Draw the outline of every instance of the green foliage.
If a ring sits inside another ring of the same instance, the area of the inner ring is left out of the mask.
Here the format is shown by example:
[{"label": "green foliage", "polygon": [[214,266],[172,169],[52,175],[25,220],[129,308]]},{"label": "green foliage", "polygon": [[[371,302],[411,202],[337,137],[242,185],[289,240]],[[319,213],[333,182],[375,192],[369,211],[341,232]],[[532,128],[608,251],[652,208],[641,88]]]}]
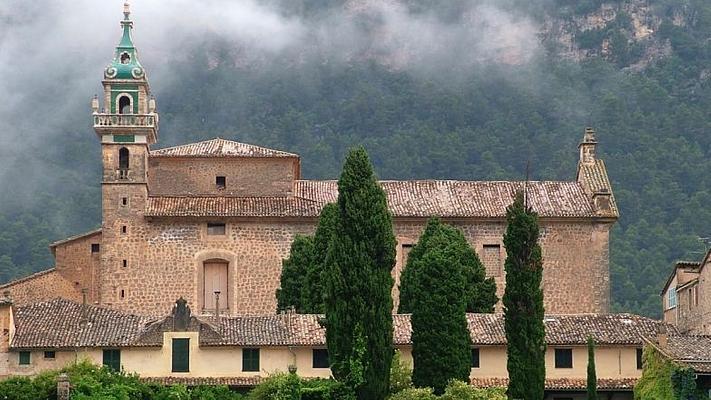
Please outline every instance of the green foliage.
[{"label": "green foliage", "polygon": [[588,353],[587,376],[587,400],[598,400],[597,387],[596,369],[595,362],[595,343],[592,337],[589,335],[587,344],[588,348]]},{"label": "green foliage", "polygon": [[390,386],[389,393],[392,395],[412,387],[412,369],[411,365],[402,359],[402,354],[396,350],[393,357],[390,374]]},{"label": "green foliage", "polygon": [[301,380],[296,374],[286,373],[280,373],[270,376],[252,390],[247,396],[247,400],[300,400],[301,396]]},{"label": "green foliage", "polygon": [[305,313],[302,301],[302,292],[305,282],[305,278],[310,267],[314,262],[314,245],[313,238],[308,236],[297,235],[291,245],[289,258],[283,260],[280,283],[280,287],[276,291],[277,304],[278,311],[284,311],[292,307],[299,313]]},{"label": "green foliage", "polygon": [[506,400],[507,398],[505,390],[500,388],[484,389],[475,388],[469,385],[464,382],[455,380],[449,383],[441,396],[434,395],[432,388],[409,388],[392,395],[388,400],[481,400]]},{"label": "green foliage", "polygon": [[431,219],[428,223],[418,242],[411,251],[408,257],[407,264],[402,272],[400,286],[399,313],[412,313],[415,308],[414,303],[418,298],[427,297],[428,286],[419,282],[419,271],[422,260],[428,253],[439,250],[443,244],[454,243],[449,261],[451,265],[450,270],[459,270],[466,278],[466,312],[479,313],[489,313],[494,311],[494,307],[498,300],[496,293],[496,285],[493,278],[486,278],[484,268],[478,256],[459,229],[441,223],[436,219]]},{"label": "green foliage", "polygon": [[308,266],[303,284],[302,295],[303,313],[321,314],[324,313],[324,293],[325,289],[323,283],[324,277],[325,263],[328,253],[328,249],[333,236],[338,216],[338,206],[334,203],[329,203],[322,209],[314,236],[313,243],[313,255],[311,264]]},{"label": "green foliage", "polygon": [[313,379],[311,380],[303,380],[301,386],[301,400],[354,400],[355,396],[352,390],[342,383],[331,379]]},{"label": "green foliage", "polygon": [[544,397],[545,365],[545,329],[543,324],[544,312],[541,284],[543,267],[542,262],[541,249],[538,243],[539,232],[538,217],[524,202],[524,193],[518,192],[512,205],[507,208],[507,226],[503,241],[507,252],[507,257],[505,262],[506,286],[503,298],[507,344],[507,368],[509,376],[509,395],[514,399],[537,400]]},{"label": "green foliage", "polygon": [[389,375],[393,353],[392,340],[392,302],[391,293],[393,282],[391,271],[395,263],[395,239],[392,229],[392,219],[387,207],[385,194],[376,179],[366,151],[361,146],[350,151],[346,158],[338,185],[338,216],[335,231],[328,253],[325,277],[326,285],[326,336],[332,371],[337,380],[344,382],[355,389],[359,399],[380,400],[386,396],[389,388]]},{"label": "green foliage", "polygon": [[471,255],[472,251],[463,234],[455,228],[442,224],[436,219],[431,219],[426,229],[426,249],[408,266],[415,271],[416,293],[410,301],[412,308],[412,352],[414,363],[412,380],[416,387],[432,387],[435,394],[442,394],[449,381],[453,379],[464,380],[470,375],[471,343],[466,317],[466,309],[469,292],[467,276],[472,272],[469,266],[464,266],[465,259],[474,259]]},{"label": "green foliage", "polygon": [[0,399],[5,400],[29,400],[48,399],[52,396],[56,396],[56,383],[54,387],[46,387],[43,385],[36,385],[33,379],[25,377],[12,377],[1,381],[0,382]]},{"label": "green foliage", "polygon": [[668,359],[653,347],[649,346],[644,348],[643,360],[644,358],[642,376],[634,388],[634,396],[635,400],[692,400],[706,398],[706,395],[696,386],[696,374],[692,369],[679,365]]}]

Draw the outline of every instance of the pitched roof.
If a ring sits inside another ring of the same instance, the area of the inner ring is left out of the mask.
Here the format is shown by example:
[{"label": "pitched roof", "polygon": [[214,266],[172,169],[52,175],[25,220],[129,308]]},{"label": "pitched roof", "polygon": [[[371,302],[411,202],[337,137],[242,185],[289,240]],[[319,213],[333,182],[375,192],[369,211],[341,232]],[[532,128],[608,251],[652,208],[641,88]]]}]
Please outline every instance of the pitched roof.
[{"label": "pitched roof", "polygon": [[[161,346],[163,338],[162,332],[172,326],[171,316],[156,320],[123,313],[98,306],[82,305],[67,300],[57,299],[18,308],[15,322],[17,329],[11,344],[12,348],[54,348],[120,346],[124,347],[143,346]],[[192,320],[190,329],[200,329],[200,344],[206,346],[325,346],[325,330],[319,325],[319,315],[281,315],[221,317],[197,317]],[[546,341],[549,345],[585,345],[589,334],[601,345],[642,345],[643,337],[654,335],[663,323],[639,316],[626,314],[590,314],[586,315],[553,315],[545,317]],[[502,345],[506,343],[503,325],[503,314],[467,314],[473,345]],[[394,315],[394,344],[407,345],[411,343],[410,314]],[[88,322],[82,323],[82,314]]]},{"label": "pitched roof", "polygon": [[53,267],[48,269],[40,271],[24,277],[10,281],[4,284],[0,285],[0,289],[6,288],[17,284],[23,282],[51,273],[56,272],[56,268]]},{"label": "pitched roof", "polygon": [[99,234],[102,232],[102,228],[98,228],[81,234],[76,235],[60,240],[54,242],[49,245],[50,248],[53,249],[58,246],[63,244],[94,235]]},{"label": "pitched roof", "polygon": [[[550,378],[545,380],[545,388],[548,390],[585,390],[587,387],[587,380],[582,378]],[[632,390],[637,382],[639,378],[597,378],[597,386],[598,390]],[[470,381],[473,386],[481,388],[507,388],[509,382],[508,378],[485,378],[473,377]]]},{"label": "pitched roof", "polygon": [[148,318],[123,313],[105,308],[88,305],[83,305],[64,299],[57,299],[46,302],[37,303],[17,308],[14,316],[16,330],[10,346],[17,349],[28,348],[73,348],[84,347],[127,346],[132,345],[147,322]]},{"label": "pitched roof", "polygon": [[580,163],[578,166],[578,180],[584,183],[585,189],[589,195],[596,193],[610,193],[610,208],[609,212],[610,216],[619,216],[619,212],[606,169],[605,165],[603,160],[597,159],[592,164]]},{"label": "pitched roof", "polygon": [[685,364],[692,368],[697,372],[711,373],[711,336],[697,335],[684,335],[672,334],[667,336],[666,343],[662,344],[655,341],[651,343],[666,355],[666,356],[679,363]]},{"label": "pitched roof", "polygon": [[[551,181],[523,182],[491,181],[414,180],[410,181],[380,181],[386,193],[390,210],[397,217],[427,217],[434,216],[455,218],[460,217],[504,218],[507,208],[513,201],[516,191],[527,187],[529,203],[541,217],[593,217],[597,216],[589,197],[579,182],[557,182]],[[295,182],[294,197],[197,197],[154,196],[149,197],[145,216],[157,217],[255,217],[317,217],[324,204],[337,201],[338,189],[336,180],[315,181],[301,180]]]},{"label": "pitched roof", "polygon": [[233,141],[219,138],[209,140],[151,151],[149,157],[253,157],[260,158],[269,157],[281,157],[298,158],[298,155],[291,153]]}]

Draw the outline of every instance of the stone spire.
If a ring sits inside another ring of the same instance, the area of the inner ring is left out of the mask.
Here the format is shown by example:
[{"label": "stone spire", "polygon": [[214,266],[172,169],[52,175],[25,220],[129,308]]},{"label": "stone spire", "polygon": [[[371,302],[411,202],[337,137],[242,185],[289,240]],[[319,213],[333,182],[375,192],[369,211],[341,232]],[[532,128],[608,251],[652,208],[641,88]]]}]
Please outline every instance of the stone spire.
[{"label": "stone spire", "polygon": [[580,158],[579,163],[585,165],[590,165],[595,164],[596,156],[595,158],[596,147],[597,143],[594,129],[588,126],[585,130],[583,141],[579,144],[580,154]]}]

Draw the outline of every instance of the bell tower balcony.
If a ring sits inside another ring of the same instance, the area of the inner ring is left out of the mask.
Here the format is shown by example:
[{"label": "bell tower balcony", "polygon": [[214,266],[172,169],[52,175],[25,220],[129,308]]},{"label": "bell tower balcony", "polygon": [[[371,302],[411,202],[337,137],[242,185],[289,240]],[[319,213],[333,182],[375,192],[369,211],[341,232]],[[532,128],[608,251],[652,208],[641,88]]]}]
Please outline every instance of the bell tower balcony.
[{"label": "bell tower balcony", "polygon": [[121,114],[99,113],[94,113],[93,118],[95,131],[100,138],[106,135],[144,135],[149,143],[154,143],[158,140],[159,113],[143,114]]}]

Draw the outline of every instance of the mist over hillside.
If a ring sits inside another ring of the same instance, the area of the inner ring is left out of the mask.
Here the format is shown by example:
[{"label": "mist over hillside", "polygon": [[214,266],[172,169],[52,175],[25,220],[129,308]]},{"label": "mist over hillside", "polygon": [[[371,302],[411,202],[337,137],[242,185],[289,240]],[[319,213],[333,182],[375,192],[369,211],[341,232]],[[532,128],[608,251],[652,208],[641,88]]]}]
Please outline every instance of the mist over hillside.
[{"label": "mist over hillside", "polygon": [[[577,147],[585,125],[597,128],[600,158],[605,159],[622,215],[610,239],[614,309],[657,316],[660,312],[658,293],[674,259],[699,259],[706,248],[697,238],[711,236],[710,177],[711,161],[711,5],[701,0],[586,0],[497,1],[367,0],[171,1],[144,0],[133,5],[134,39],[162,115],[158,148],[217,136],[300,153],[305,178],[336,178],[346,149],[355,144],[365,144],[381,178],[520,179],[530,159],[533,179],[572,179],[576,173]],[[0,52],[8,62],[0,64],[0,89],[5,94],[0,113],[0,283],[53,265],[47,243],[100,225],[100,146],[91,126],[89,99],[101,90],[100,80],[120,35],[121,2],[8,0],[0,4]]]}]

